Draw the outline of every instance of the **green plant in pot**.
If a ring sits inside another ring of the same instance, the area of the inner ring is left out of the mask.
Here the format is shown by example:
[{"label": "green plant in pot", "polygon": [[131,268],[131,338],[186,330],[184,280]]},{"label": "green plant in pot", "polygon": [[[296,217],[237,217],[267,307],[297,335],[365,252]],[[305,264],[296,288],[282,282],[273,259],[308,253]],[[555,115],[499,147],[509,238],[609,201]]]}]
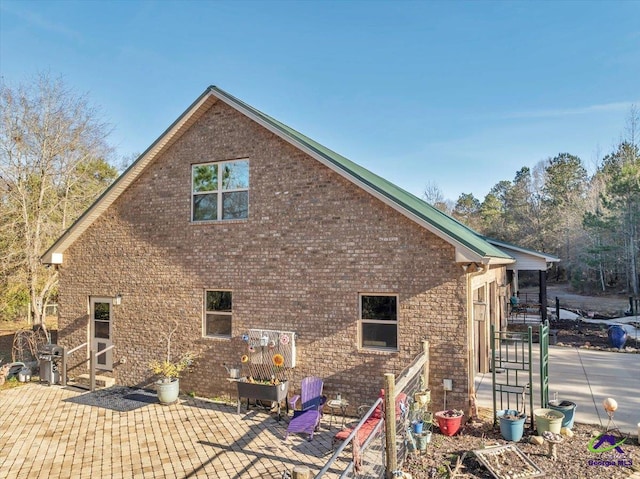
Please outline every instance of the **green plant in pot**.
[{"label": "green plant in pot", "polygon": [[167,333],[163,333],[167,346],[166,358],[159,360],[154,360],[148,365],[153,374],[161,376],[155,383],[159,401],[162,404],[166,405],[171,404],[177,401],[179,394],[179,378],[182,373],[189,370],[198,356],[192,352],[185,352],[176,360],[171,357],[171,338],[178,327],[178,322],[174,319],[174,327]]}]

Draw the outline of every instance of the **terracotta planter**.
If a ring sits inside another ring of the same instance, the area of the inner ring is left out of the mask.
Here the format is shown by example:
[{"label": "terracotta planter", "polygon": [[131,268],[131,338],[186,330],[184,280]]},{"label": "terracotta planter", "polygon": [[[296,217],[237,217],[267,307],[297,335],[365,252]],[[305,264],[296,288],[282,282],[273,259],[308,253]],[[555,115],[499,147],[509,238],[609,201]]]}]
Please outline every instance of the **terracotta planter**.
[{"label": "terracotta planter", "polygon": [[435,417],[437,421],[439,428],[443,435],[452,436],[457,433],[461,426],[464,415],[463,414],[456,416],[451,417],[447,415],[450,411],[440,411],[435,413]]}]

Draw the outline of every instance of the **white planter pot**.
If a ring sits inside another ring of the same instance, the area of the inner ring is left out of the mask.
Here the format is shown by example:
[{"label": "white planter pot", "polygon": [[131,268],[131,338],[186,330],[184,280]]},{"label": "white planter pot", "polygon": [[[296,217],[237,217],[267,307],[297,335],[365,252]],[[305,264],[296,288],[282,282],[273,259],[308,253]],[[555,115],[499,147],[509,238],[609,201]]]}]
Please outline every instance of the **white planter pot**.
[{"label": "white planter pot", "polygon": [[179,394],[179,378],[174,378],[169,382],[164,382],[160,381],[156,382],[156,387],[158,398],[160,403],[164,405],[168,405],[173,403],[177,401]]}]

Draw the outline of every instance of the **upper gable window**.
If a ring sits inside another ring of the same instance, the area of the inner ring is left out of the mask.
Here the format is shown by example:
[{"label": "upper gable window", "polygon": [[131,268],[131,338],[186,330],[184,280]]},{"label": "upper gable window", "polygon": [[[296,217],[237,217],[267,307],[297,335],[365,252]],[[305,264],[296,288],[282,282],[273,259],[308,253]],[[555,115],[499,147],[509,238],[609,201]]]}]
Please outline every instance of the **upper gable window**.
[{"label": "upper gable window", "polygon": [[237,219],[243,219],[248,217],[249,160],[236,160],[192,165],[192,221],[211,221]]}]

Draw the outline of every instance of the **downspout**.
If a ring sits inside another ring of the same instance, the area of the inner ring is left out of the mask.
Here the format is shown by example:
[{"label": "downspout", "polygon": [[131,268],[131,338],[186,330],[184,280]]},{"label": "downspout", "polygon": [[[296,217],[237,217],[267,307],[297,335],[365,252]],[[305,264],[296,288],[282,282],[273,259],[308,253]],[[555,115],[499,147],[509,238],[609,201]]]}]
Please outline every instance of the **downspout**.
[{"label": "downspout", "polygon": [[[468,352],[468,396],[469,394],[467,416],[473,419],[477,418],[476,400],[476,396],[474,384],[475,377],[474,370],[475,352],[474,329],[472,278],[486,273],[488,269],[488,263],[469,263],[461,265],[466,275],[466,286],[467,334],[467,341],[469,345]],[[475,265],[476,270],[471,272],[466,272],[471,264]]]}]

